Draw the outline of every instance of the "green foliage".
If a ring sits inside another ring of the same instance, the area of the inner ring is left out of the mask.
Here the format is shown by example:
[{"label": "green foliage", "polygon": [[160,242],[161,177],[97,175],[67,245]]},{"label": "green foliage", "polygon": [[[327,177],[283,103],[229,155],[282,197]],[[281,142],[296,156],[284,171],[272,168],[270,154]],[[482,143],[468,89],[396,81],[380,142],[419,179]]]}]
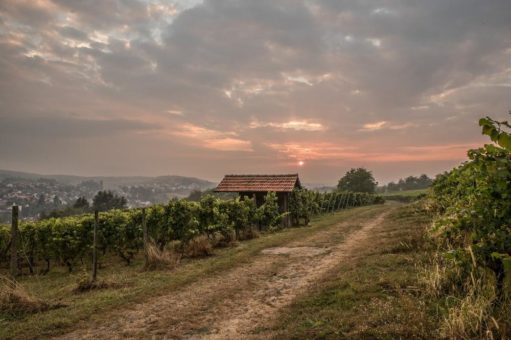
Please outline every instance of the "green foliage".
[{"label": "green foliage", "polygon": [[[287,213],[280,213],[276,193],[271,192],[266,195],[264,204],[259,207],[250,198],[221,200],[211,195],[202,196],[200,202],[173,199],[164,205],[156,205],[146,209],[146,219],[150,237],[161,251],[171,242],[177,242],[183,250],[191,240],[202,235],[210,239],[220,236],[229,240],[235,232],[238,239],[249,236],[254,225],[264,229],[274,229],[280,227],[282,219]],[[49,271],[51,263],[67,266],[69,271],[73,270],[77,262],[90,258],[93,238],[94,215],[89,213],[78,216],[50,218],[34,222],[25,221],[20,224],[20,258],[27,263],[31,271],[45,262],[43,273]],[[126,210],[115,209],[99,213],[98,236],[99,256],[109,253],[116,254],[129,265],[135,256],[143,247],[142,222],[142,209],[132,209]],[[307,224],[312,216],[322,213],[376,202],[377,196],[364,193],[337,192],[324,194],[307,190],[297,190],[291,194],[290,213],[294,224],[302,223]],[[6,263],[9,258],[10,226],[0,226],[0,262]]]},{"label": "green foliage", "polygon": [[7,262],[8,260],[8,254],[10,243],[10,228],[8,225],[0,224],[0,263],[3,262]]},{"label": "green foliage", "polygon": [[[439,215],[434,226],[435,237],[445,250],[445,258],[457,267],[462,269],[460,273],[467,276],[477,267],[487,268],[495,274],[497,291],[502,294],[503,284],[505,276],[509,274],[509,261],[511,254],[511,157],[509,148],[501,148],[494,145],[485,146],[468,152],[469,161],[447,173],[437,177],[433,185],[432,196]],[[504,147],[509,146],[502,136],[506,135],[495,122],[489,118],[484,118],[479,122],[483,129],[483,133],[489,135],[491,139]]]},{"label": "green foliage", "polygon": [[313,198],[312,192],[304,189],[296,189],[291,193],[291,197],[289,207],[292,225],[299,225],[302,218],[304,221],[304,225],[308,225],[312,212],[312,206]]},{"label": "green foliage", "polygon": [[482,128],[482,134],[490,136],[491,140],[499,145],[508,151],[511,151],[511,134],[503,130],[505,128],[511,129],[511,125],[506,121],[496,121],[489,117],[479,119],[479,124]]},{"label": "green foliage", "polygon": [[[70,216],[80,215],[85,213],[90,212],[90,205],[88,201],[85,197],[79,197],[73,205],[69,205],[59,209],[54,209],[48,212],[41,212],[40,219],[56,218]],[[40,197],[44,197],[42,194]]]},{"label": "green foliage", "polygon": [[225,219],[225,215],[221,215],[220,210],[220,201],[211,195],[206,195],[200,198],[200,208],[198,213],[198,217],[200,228],[200,232],[206,234],[208,238],[212,238],[216,232],[222,229],[222,225]]},{"label": "green foliage", "polygon": [[426,189],[430,187],[433,183],[433,179],[429,178],[425,173],[417,177],[413,176],[409,176],[403,179],[400,179],[397,183],[391,182],[386,185],[381,186],[377,188],[377,192],[383,193],[392,192],[401,192],[414,191],[422,189]]},{"label": "green foliage", "polygon": [[100,211],[107,211],[113,209],[122,209],[126,208],[127,201],[124,197],[116,195],[111,191],[99,191],[93,199],[93,209]]},{"label": "green foliage", "polygon": [[101,226],[100,231],[109,230],[110,232],[107,245],[105,245],[105,249],[109,246],[116,253],[129,265],[136,254],[143,246],[142,237],[142,229],[141,225],[142,219],[140,210],[131,210],[127,212],[124,212],[120,210],[111,210],[108,214],[104,214],[100,220],[101,222]]},{"label": "green foliage", "polygon": [[193,202],[188,202],[185,200],[180,200],[174,199],[169,202],[167,209],[168,209],[168,219],[173,237],[185,243],[189,242],[194,237],[200,235],[199,222],[196,216],[200,206]]},{"label": "green foliage", "polygon": [[85,197],[82,196],[77,199],[73,205],[73,208],[79,209],[83,209],[85,211],[89,209],[90,207],[90,205],[88,201]]},{"label": "green foliage", "polygon": [[304,225],[307,225],[312,217],[321,213],[332,212],[347,208],[367,205],[372,204],[381,204],[385,202],[382,196],[366,193],[358,193],[342,191],[337,191],[329,193],[321,193],[303,189],[296,189],[292,192],[289,207],[291,219],[293,225],[299,225],[303,219]]},{"label": "green foliage", "polygon": [[260,226],[271,228],[276,227],[280,224],[283,215],[279,213],[279,209],[277,196],[275,192],[268,192],[264,199],[264,203],[256,209],[256,218]]},{"label": "green foliage", "polygon": [[338,190],[343,191],[357,192],[374,193],[376,188],[377,184],[371,172],[363,168],[359,168],[355,169],[353,168],[346,173],[339,181],[337,188]]},{"label": "green foliage", "polygon": [[232,200],[227,200],[221,201],[220,210],[223,214],[224,217],[225,229],[221,230],[224,235],[234,230],[238,239],[242,233],[247,233],[254,223],[256,212],[255,202],[247,198],[242,200],[237,198]]},{"label": "green foliage", "polygon": [[169,216],[168,217],[169,211],[164,206],[160,205],[155,205],[148,210],[147,221],[147,225],[151,227],[148,230],[150,236],[153,240],[158,246],[159,250],[163,250],[165,246],[172,238],[172,231],[169,226],[168,220]]}]

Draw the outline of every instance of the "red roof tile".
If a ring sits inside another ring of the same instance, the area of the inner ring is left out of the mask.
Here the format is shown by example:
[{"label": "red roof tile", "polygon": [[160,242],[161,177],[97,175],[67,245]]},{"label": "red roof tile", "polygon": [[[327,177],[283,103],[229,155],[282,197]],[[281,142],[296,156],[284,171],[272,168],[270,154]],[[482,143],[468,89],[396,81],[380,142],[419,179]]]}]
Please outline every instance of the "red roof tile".
[{"label": "red roof tile", "polygon": [[214,191],[219,192],[266,192],[270,191],[277,192],[291,192],[296,186],[301,187],[298,174],[285,174],[283,175],[226,175]]}]

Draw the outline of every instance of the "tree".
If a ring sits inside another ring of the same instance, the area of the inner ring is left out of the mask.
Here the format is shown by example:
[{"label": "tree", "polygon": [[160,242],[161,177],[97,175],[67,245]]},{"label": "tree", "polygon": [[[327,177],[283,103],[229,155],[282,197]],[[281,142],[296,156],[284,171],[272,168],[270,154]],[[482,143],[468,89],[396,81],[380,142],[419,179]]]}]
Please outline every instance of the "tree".
[{"label": "tree", "polygon": [[188,197],[186,199],[189,201],[200,201],[204,194],[201,190],[195,189],[193,190],[192,190]]},{"label": "tree", "polygon": [[93,206],[94,210],[103,211],[114,209],[122,209],[126,208],[127,202],[126,198],[119,196],[115,194],[111,191],[99,191],[93,199]]},{"label": "tree", "polygon": [[46,203],[46,197],[44,193],[43,193],[39,195],[37,203],[38,206],[44,206]]},{"label": "tree", "polygon": [[55,195],[53,199],[53,205],[56,207],[60,207],[62,204],[62,202],[60,198],[56,195]]},{"label": "tree", "polygon": [[88,201],[85,197],[82,196],[77,199],[73,205],[73,208],[78,209],[85,211],[89,209],[90,207],[90,205]]},{"label": "tree", "polygon": [[356,169],[352,168],[340,179],[337,186],[338,190],[355,192],[359,192],[374,193],[376,188],[377,184],[371,172],[363,168],[358,168]]}]

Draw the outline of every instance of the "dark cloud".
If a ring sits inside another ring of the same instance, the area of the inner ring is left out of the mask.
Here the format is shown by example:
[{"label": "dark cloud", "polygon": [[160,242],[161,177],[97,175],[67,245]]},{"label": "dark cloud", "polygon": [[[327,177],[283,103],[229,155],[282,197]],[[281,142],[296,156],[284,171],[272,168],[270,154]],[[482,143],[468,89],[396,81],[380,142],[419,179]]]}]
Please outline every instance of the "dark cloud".
[{"label": "dark cloud", "polygon": [[59,33],[60,31],[61,35],[72,39],[83,41],[87,41],[88,37],[87,33],[70,26],[65,26],[60,28],[59,29]]},{"label": "dark cloud", "polygon": [[20,135],[35,139],[46,138],[56,139],[67,138],[89,138],[111,136],[122,133],[128,133],[150,131],[159,129],[158,125],[140,121],[121,119],[84,119],[67,116],[59,117],[50,117],[46,116],[40,117],[12,117],[8,116],[1,118],[0,133],[4,138],[13,135]]},{"label": "dark cloud", "polygon": [[[313,181],[332,181],[349,166],[371,166],[380,179],[387,180],[423,169],[430,174],[463,159],[462,146],[481,142],[476,124],[477,117],[484,114],[498,115],[508,111],[511,82],[511,2],[504,0],[485,2],[474,0],[433,1],[375,0],[270,1],[206,0],[202,3],[185,1],[87,1],[8,1],[0,3],[0,132],[5,143],[37,137],[43,153],[55,138],[100,140],[110,135],[121,145],[128,145],[153,165],[154,169],[124,160],[126,166],[133,166],[131,172],[164,173],[173,160],[181,162],[175,170],[211,178],[219,177],[223,172],[248,171],[295,171],[296,156],[305,158],[309,167],[301,170]],[[7,154],[11,149],[2,148],[0,158],[9,159],[11,166],[23,166],[23,162]],[[25,166],[37,168],[36,146]],[[413,156],[405,146],[421,147],[422,158]],[[225,163],[211,167],[211,157]],[[205,173],[200,170],[206,163],[213,173]],[[105,167],[97,171],[104,173],[116,167]],[[62,158],[74,158],[70,150]]]}]

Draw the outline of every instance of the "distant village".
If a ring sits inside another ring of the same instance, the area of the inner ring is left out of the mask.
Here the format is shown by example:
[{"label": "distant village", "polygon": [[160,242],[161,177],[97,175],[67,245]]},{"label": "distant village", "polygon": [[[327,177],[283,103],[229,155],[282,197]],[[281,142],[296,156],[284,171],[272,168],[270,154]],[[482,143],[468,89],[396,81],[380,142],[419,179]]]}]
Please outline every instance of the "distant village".
[{"label": "distant village", "polygon": [[11,215],[11,206],[15,204],[20,206],[22,218],[27,219],[37,219],[43,214],[73,205],[79,197],[84,197],[91,203],[97,192],[107,189],[113,191],[118,195],[126,198],[128,207],[139,207],[168,201],[171,197],[186,197],[193,191],[206,189],[203,183],[188,180],[180,182],[175,180],[167,182],[163,181],[151,182],[135,185],[123,185],[113,188],[105,188],[102,180],[86,180],[76,184],[65,184],[54,179],[42,178],[4,178],[0,183],[0,223],[6,223],[10,221]]}]

